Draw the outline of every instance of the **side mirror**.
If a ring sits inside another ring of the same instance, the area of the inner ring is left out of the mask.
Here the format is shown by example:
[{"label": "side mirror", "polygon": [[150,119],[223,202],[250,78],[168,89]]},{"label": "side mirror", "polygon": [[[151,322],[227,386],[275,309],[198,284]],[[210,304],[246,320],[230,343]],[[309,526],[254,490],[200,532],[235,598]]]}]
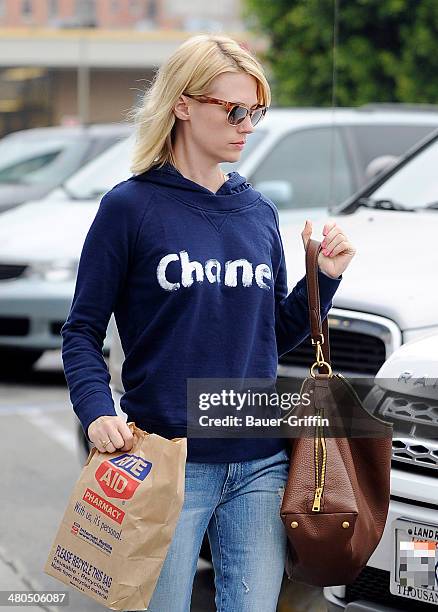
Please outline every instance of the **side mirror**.
[{"label": "side mirror", "polygon": [[397,162],[399,158],[393,155],[384,155],[374,158],[367,166],[365,172],[366,180],[369,181],[374,178],[383,171],[388,169],[392,165]]},{"label": "side mirror", "polygon": [[254,185],[254,188],[274,202],[278,209],[287,209],[292,207],[292,203],[294,192],[292,184],[289,181],[275,180],[269,181],[262,181]]}]

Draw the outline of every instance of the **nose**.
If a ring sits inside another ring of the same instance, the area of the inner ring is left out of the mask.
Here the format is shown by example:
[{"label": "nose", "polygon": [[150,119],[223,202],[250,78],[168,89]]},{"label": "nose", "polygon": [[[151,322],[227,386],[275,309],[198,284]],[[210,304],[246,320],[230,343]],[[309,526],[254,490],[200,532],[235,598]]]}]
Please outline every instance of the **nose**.
[{"label": "nose", "polygon": [[236,127],[240,128],[238,129],[239,133],[252,133],[255,129],[251,122],[251,120],[249,114],[248,114],[242,122]]}]

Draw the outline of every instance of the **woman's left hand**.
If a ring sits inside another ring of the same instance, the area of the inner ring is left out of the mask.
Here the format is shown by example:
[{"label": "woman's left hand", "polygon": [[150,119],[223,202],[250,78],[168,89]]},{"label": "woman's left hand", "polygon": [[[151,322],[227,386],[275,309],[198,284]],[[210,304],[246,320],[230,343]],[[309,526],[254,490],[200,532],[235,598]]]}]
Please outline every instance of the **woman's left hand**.
[{"label": "woman's left hand", "polygon": [[[356,252],[356,250],[350,242],[341,228],[337,225],[335,221],[329,221],[324,225],[323,232],[324,238],[321,243],[321,249],[318,256],[318,264],[320,269],[328,275],[334,278],[338,278],[345,270],[351,261]],[[312,221],[306,220],[305,226],[301,234],[303,240],[304,248],[306,249],[308,241],[311,237],[312,231]]]}]

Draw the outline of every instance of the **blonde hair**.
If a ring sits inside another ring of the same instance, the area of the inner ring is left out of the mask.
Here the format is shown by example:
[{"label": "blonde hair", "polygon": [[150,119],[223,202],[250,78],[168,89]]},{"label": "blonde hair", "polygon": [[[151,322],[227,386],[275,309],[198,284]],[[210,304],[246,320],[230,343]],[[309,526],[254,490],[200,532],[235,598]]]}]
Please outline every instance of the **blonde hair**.
[{"label": "blonde hair", "polygon": [[186,93],[190,95],[205,95],[212,80],[220,74],[227,72],[238,73],[243,72],[253,76],[257,81],[257,93],[258,103],[269,106],[271,101],[270,88],[260,63],[249,51],[241,47],[239,43],[226,35],[214,34],[199,34],[191,37],[181,44],[155,74],[150,87],[144,93],[142,104],[128,113],[129,120],[133,120],[135,127],[135,142],[130,169],[135,174],[141,173],[156,165],[160,167],[167,161],[175,165],[173,151],[174,125],[176,120],[173,109],[181,94]]}]

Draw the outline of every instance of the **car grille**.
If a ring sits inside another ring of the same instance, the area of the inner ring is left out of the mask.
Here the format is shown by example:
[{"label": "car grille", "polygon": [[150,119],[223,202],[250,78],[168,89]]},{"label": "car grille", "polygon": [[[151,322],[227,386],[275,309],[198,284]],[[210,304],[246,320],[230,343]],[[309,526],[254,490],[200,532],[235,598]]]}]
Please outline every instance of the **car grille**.
[{"label": "car grille", "polygon": [[388,396],[383,403],[381,409],[381,414],[393,418],[410,423],[414,423],[420,426],[424,425],[437,428],[436,432],[438,433],[438,403],[424,399],[408,396],[399,395],[395,396]]},{"label": "car grille", "polygon": [[393,438],[393,460],[397,462],[407,463],[416,465],[418,467],[422,467],[438,470],[438,444],[429,440],[395,438]]},{"label": "car grille", "polygon": [[30,326],[30,322],[28,318],[10,317],[0,317],[0,336],[26,336],[29,332]]},{"label": "car grille", "polygon": [[[331,363],[334,370],[353,372],[374,376],[383,364],[386,358],[386,347],[384,341],[378,337],[355,332],[338,330],[329,327],[331,355]],[[283,355],[279,360],[282,364],[308,367],[315,359],[315,348],[311,345],[310,334],[303,342],[291,351]]]},{"label": "car grille", "polygon": [[352,584],[346,586],[345,600],[348,603],[358,600],[364,600],[375,603],[390,606],[399,611],[420,612],[436,612],[438,608],[434,605],[413,600],[393,595],[390,591],[390,572],[376,568],[366,566]]},{"label": "car grille", "polygon": [[0,280],[5,280],[14,279],[22,276],[24,272],[28,266],[26,265],[10,264],[0,263]]},{"label": "car grille", "polygon": [[386,393],[379,408],[379,413],[383,418],[392,422],[394,426],[392,447],[393,451],[393,460],[398,463],[408,464],[412,467],[433,469],[438,471],[438,402],[423,398],[418,398],[407,395]]},{"label": "car grille", "polygon": [[[402,340],[401,331],[393,321],[385,317],[364,312],[333,307],[329,312],[328,319],[330,335],[331,361],[334,370],[350,375],[356,374],[362,377],[374,376],[391,353],[401,346]],[[310,334],[302,343],[289,352],[280,357],[279,364],[286,370],[288,365],[307,369],[315,359],[315,349],[311,344]]]}]

